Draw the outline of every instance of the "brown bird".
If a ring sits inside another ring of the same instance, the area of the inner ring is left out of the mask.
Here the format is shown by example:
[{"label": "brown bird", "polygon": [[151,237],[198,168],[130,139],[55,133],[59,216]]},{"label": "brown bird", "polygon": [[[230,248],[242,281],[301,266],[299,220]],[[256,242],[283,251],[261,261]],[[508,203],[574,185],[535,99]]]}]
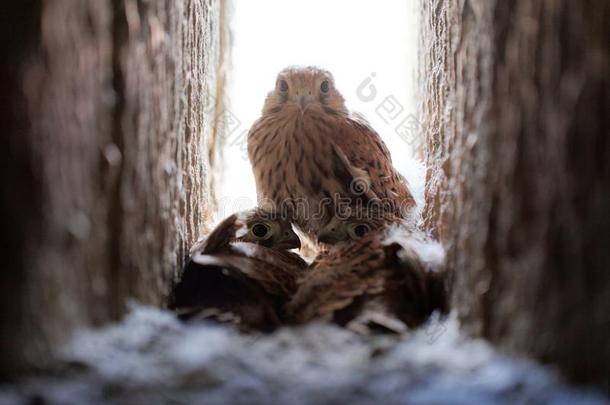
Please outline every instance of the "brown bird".
[{"label": "brown bird", "polygon": [[442,249],[437,243],[427,240],[419,234],[397,226],[393,226],[382,230],[370,232],[357,241],[348,240],[337,244],[319,255],[299,282],[298,290],[286,307],[286,311],[294,322],[300,323],[320,318],[360,330],[364,327],[382,328],[387,331],[400,332],[419,325],[426,321],[435,309],[446,314],[447,304],[443,274],[437,271],[442,262]]},{"label": "brown bird", "polygon": [[287,221],[275,218],[258,209],[244,213],[231,215],[219,224],[207,238],[193,249],[185,267],[180,281],[175,287],[173,297],[173,307],[183,320],[198,319],[214,319],[220,321],[233,323],[247,329],[271,330],[280,324],[283,307],[296,291],[297,280],[307,268],[307,263],[298,255],[285,249],[299,248],[298,238]]},{"label": "brown bird", "polygon": [[326,244],[332,244],[349,241],[356,241],[361,239],[368,234],[373,231],[381,229],[389,223],[400,224],[410,229],[409,222],[396,217],[391,213],[377,210],[365,209],[354,207],[342,215],[337,215],[331,218],[329,222],[319,230],[317,238],[319,242]]},{"label": "brown bird", "polygon": [[255,209],[233,214],[224,220],[205,238],[195,243],[190,250],[191,254],[196,252],[209,254],[216,253],[225,248],[230,248],[230,242],[248,242],[276,249],[300,249],[300,239],[293,230],[290,222],[275,214],[256,207]]},{"label": "brown bird", "polygon": [[274,90],[267,95],[261,117],[251,127],[248,137],[248,151],[255,177],[259,204],[286,214],[308,235],[316,234],[344,206],[360,205],[364,207],[372,203],[381,207],[396,218],[403,218],[410,215],[416,204],[406,181],[393,167],[389,151],[378,134],[362,116],[349,111],[329,72],[315,67],[289,67],[279,73]]}]

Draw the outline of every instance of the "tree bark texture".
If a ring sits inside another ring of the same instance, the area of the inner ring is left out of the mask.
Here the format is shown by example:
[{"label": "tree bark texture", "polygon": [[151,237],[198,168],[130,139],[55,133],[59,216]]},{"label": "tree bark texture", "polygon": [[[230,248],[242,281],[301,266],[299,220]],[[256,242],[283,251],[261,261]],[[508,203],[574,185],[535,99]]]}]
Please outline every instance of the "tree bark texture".
[{"label": "tree bark texture", "polygon": [[426,143],[427,181],[424,222],[448,247],[448,267],[453,273],[453,302],[465,327],[474,335],[482,335],[512,351],[529,354],[555,363],[575,381],[594,382],[607,386],[610,373],[610,183],[610,5],[609,1],[530,0],[422,0],[421,64],[421,124]]},{"label": "tree bark texture", "polygon": [[38,1],[30,0],[3,5],[1,32],[3,40],[0,76],[5,89],[0,96],[2,135],[0,142],[1,171],[2,251],[4,259],[0,305],[2,337],[2,371],[6,373],[45,358],[51,347],[63,341],[76,327],[97,324],[120,317],[129,298],[162,307],[188,247],[200,235],[212,209],[210,147],[223,128],[216,118],[222,109],[228,27],[224,0],[183,0],[160,2],[129,0],[84,0]]}]

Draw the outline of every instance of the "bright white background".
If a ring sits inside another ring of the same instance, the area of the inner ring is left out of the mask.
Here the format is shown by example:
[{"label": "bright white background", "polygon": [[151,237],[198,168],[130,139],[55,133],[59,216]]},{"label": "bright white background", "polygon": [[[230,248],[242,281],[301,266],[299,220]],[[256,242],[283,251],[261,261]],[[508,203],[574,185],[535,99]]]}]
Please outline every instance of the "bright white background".
[{"label": "bright white background", "polygon": [[[229,85],[229,111],[240,122],[232,127],[223,151],[224,157],[223,178],[218,192],[220,217],[255,205],[255,185],[245,146],[247,130],[259,116],[266,94],[273,88],[277,72],[289,65],[317,65],[333,72],[337,88],[342,92],[349,108],[363,113],[381,135],[391,151],[395,166],[409,179],[417,195],[421,180],[421,166],[413,161],[411,147],[394,131],[398,123],[415,113],[414,84],[417,59],[417,35],[416,0],[392,0],[370,1],[348,0],[259,0],[234,0],[232,28],[233,38],[231,79]],[[360,94],[357,89],[368,77],[376,90],[374,100],[366,101],[357,94],[371,95],[369,86],[363,86]],[[394,101],[388,102],[390,112],[381,112],[385,120],[375,111],[391,95]]]}]

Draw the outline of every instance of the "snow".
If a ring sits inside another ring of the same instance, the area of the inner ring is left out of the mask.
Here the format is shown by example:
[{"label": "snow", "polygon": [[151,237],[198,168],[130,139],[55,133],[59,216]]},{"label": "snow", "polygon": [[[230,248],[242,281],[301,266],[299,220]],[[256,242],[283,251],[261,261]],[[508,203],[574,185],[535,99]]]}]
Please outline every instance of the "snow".
[{"label": "snow", "polygon": [[435,315],[427,325],[401,338],[386,336],[363,337],[333,325],[321,323],[283,328],[271,334],[242,334],[227,326],[208,324],[185,325],[176,320],[171,312],[134,304],[123,322],[101,329],[80,331],[56,356],[65,364],[65,371],[25,379],[18,384],[0,389],[0,404],[25,402],[32,399],[43,399],[52,404],[110,403],[203,403],[210,404],[273,403],[318,404],[347,403],[360,404],[381,401],[385,404],[557,403],[609,404],[601,394],[588,389],[570,387],[563,382],[554,371],[526,359],[510,357],[495,350],[484,341],[466,338],[460,333],[455,315],[443,321]]}]

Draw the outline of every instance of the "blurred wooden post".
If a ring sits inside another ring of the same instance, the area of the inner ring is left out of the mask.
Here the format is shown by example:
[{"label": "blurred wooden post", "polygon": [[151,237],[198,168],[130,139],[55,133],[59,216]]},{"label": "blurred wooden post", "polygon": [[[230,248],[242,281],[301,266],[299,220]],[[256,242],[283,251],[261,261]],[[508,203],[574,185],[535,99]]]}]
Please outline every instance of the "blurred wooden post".
[{"label": "blurred wooden post", "polygon": [[0,249],[4,262],[0,295],[0,328],[2,332],[0,370],[5,375],[47,358],[50,348],[63,341],[76,327],[116,320],[124,311],[128,298],[164,307],[170,286],[189,244],[199,236],[211,209],[209,146],[223,128],[214,120],[222,107],[228,25],[223,1],[183,0],[168,2],[144,2],[133,0],[95,0],[40,2],[31,0],[2,4],[0,77],[3,89],[0,93],[0,161],[0,203],[2,234]]},{"label": "blurred wooden post", "polygon": [[610,2],[603,0],[579,1],[564,0],[544,1],[422,0],[421,121],[427,144],[427,180],[425,222],[449,248],[449,268],[454,272],[453,301],[467,330],[517,352],[526,353],[557,364],[574,381],[596,383],[610,387],[610,172]]}]

